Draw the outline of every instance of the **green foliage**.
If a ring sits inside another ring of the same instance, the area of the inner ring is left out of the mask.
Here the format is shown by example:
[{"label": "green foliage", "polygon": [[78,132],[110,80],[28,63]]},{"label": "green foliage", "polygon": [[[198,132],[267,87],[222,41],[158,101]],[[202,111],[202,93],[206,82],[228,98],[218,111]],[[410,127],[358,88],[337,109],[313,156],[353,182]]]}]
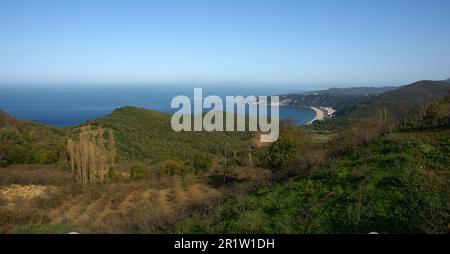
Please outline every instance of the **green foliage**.
[{"label": "green foliage", "polygon": [[291,161],[301,145],[300,139],[301,139],[303,135],[300,129],[295,127],[292,123],[285,123],[282,127],[279,139],[271,145],[266,156],[267,160],[267,163],[270,168],[279,169],[284,167],[287,163]]},{"label": "green foliage", "polygon": [[[418,106],[423,103],[431,101],[435,101],[443,99],[449,92],[450,88],[450,84],[440,81],[419,81],[409,85],[403,86],[397,89],[387,92],[375,97],[369,97],[366,101],[351,105],[337,113],[347,116],[345,118],[356,120],[371,115],[380,115],[387,114],[391,117],[401,122],[416,123],[423,112],[419,112]],[[388,112],[384,112],[386,108]]]},{"label": "green foliage", "polygon": [[13,164],[28,164],[32,163],[45,164],[55,163],[59,160],[65,160],[64,155],[64,149],[65,141],[64,134],[61,130],[54,128],[37,124],[17,120],[5,113],[0,111],[0,167],[7,166]]},{"label": "green foliage", "polygon": [[296,148],[294,143],[286,139],[282,138],[278,140],[271,146],[267,155],[269,165],[273,168],[279,169],[288,163],[292,157],[294,153]]},{"label": "green foliage", "polygon": [[10,142],[16,144],[22,144],[24,143],[24,139],[23,139],[21,134],[17,129],[10,127],[0,128],[0,142]]},{"label": "green foliage", "polygon": [[[119,177],[114,170],[110,169],[109,168],[107,175],[107,177],[108,181],[117,182],[119,179]],[[130,172],[131,174],[131,171]]]},{"label": "green foliage", "polygon": [[430,104],[426,103],[424,113],[422,118],[420,121],[419,126],[423,128],[438,127],[445,126],[450,124],[450,97],[448,97],[441,101],[437,101]]},{"label": "green foliage", "polygon": [[31,152],[26,147],[18,145],[14,145],[9,148],[9,149],[7,153],[6,160],[11,164],[23,164],[30,163],[33,161],[33,157],[31,156]]},{"label": "green foliage", "polygon": [[[174,159],[182,161],[191,160],[193,154],[198,152],[218,155],[223,152],[223,146],[224,142],[231,144],[231,149],[238,149],[247,139],[251,138],[253,134],[249,132],[176,132],[172,130],[170,121],[172,117],[168,114],[136,107],[126,107],[115,110],[112,114],[89,122],[93,126],[97,125],[107,128],[113,129],[117,142],[118,156],[122,159],[130,159],[144,161],[149,161],[155,163],[170,159]],[[68,131],[77,131],[73,128]]]},{"label": "green foliage", "polygon": [[179,225],[174,231],[188,233],[230,233],[234,232],[247,233],[365,233],[375,231],[381,233],[448,233],[448,222],[450,218],[450,194],[447,189],[450,184],[450,130],[430,132],[413,132],[402,134],[393,134],[380,138],[372,144],[355,149],[305,176],[298,176],[285,183],[281,183],[269,188],[263,188],[251,195],[237,197],[214,207],[207,212],[200,212]]},{"label": "green foliage", "polygon": [[323,106],[332,107],[338,110],[354,105],[360,102],[366,101],[369,96],[372,97],[379,94],[395,89],[395,87],[382,87],[378,88],[372,87],[356,87],[354,88],[331,88],[326,90],[314,91],[314,93],[309,92],[296,94],[292,94],[282,95],[280,99],[283,100],[287,100],[289,105],[294,106],[304,106],[308,107],[313,106]]},{"label": "green foliage", "polygon": [[136,165],[130,168],[130,178],[135,180],[142,179],[147,176],[147,172],[140,166]]},{"label": "green foliage", "polygon": [[182,175],[189,171],[189,167],[181,162],[182,161],[174,160],[167,160],[163,162],[162,166],[162,170],[165,175],[170,175],[168,176],[177,175]]},{"label": "green foliage", "polygon": [[58,157],[57,153],[55,151],[45,148],[40,148],[34,154],[34,160],[36,163],[45,164],[49,164],[54,163],[57,161]]},{"label": "green foliage", "polygon": [[207,154],[201,153],[195,153],[193,157],[193,165],[197,173],[198,172],[207,172],[212,165],[212,162],[210,158]]}]

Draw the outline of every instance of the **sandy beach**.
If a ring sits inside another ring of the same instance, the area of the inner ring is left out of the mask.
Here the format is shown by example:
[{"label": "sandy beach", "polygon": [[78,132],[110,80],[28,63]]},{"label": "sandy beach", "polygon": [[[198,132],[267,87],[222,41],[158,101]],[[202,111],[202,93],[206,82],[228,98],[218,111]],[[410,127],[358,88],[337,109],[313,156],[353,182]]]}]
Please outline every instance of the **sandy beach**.
[{"label": "sandy beach", "polygon": [[308,122],[307,125],[309,125],[313,123],[314,121],[319,120],[323,120],[325,117],[324,111],[322,109],[315,107],[311,106],[310,108],[315,111],[316,116],[315,117],[315,118]]}]

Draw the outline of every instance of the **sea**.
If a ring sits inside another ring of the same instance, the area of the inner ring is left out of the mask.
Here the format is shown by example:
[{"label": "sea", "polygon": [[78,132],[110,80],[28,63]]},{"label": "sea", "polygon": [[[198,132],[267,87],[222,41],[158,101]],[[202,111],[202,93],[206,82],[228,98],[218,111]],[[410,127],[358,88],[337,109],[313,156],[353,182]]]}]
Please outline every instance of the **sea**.
[{"label": "sea", "polygon": [[[225,96],[267,96],[298,92],[303,92],[301,88],[277,86],[254,86],[220,85],[210,86],[162,85],[123,85],[105,86],[99,85],[95,86],[79,85],[0,85],[0,109],[22,120],[26,120],[62,128],[82,124],[90,120],[109,114],[116,108],[127,106],[136,106],[168,113],[173,113],[179,109],[171,109],[172,98],[179,95],[185,95],[192,99],[194,95],[194,87],[201,87],[203,91],[203,98],[209,95],[215,95],[221,97],[225,103]],[[279,109],[280,119],[285,120],[289,119],[298,124],[304,124],[315,118],[315,112],[309,108],[282,106]]]}]

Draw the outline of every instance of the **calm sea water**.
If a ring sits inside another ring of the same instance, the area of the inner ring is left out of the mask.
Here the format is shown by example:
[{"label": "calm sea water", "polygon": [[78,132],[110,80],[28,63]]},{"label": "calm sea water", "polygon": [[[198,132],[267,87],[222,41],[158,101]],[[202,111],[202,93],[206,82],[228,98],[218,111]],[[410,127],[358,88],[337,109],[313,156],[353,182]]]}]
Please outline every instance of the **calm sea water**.
[{"label": "calm sea water", "polygon": [[[193,98],[193,87],[179,86],[118,86],[108,87],[97,86],[93,87],[83,86],[0,86],[0,109],[9,113],[20,119],[61,127],[71,126],[81,124],[88,120],[109,114],[116,108],[126,106],[137,106],[164,112],[174,112],[178,109],[171,109],[170,104],[173,97],[179,95],[185,95]],[[260,87],[216,86],[214,87],[203,87],[203,97],[214,94],[221,97],[243,95],[241,96],[255,95],[253,96],[274,95],[301,91],[290,88],[276,87]],[[285,119],[290,119],[299,124],[303,124],[313,119],[316,114],[308,108],[288,107],[280,107],[280,118]]]}]

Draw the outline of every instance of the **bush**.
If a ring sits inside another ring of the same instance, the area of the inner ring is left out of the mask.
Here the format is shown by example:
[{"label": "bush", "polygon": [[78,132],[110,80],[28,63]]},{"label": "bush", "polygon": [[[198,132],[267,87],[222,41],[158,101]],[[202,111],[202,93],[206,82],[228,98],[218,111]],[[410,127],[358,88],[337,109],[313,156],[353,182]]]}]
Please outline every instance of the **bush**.
[{"label": "bush", "polygon": [[198,172],[207,172],[210,167],[211,169],[212,163],[212,162],[208,155],[203,153],[195,153],[193,159],[193,165],[197,173]]},{"label": "bush", "polygon": [[114,170],[110,169],[109,168],[107,175],[107,177],[108,181],[117,182],[119,179],[119,177]]},{"label": "bush", "polygon": [[273,169],[282,169],[284,168],[295,159],[295,156],[297,152],[301,151],[302,147],[304,147],[304,142],[303,140],[306,135],[301,129],[296,127],[293,123],[288,121],[289,122],[283,122],[280,126],[280,134],[279,138],[276,142],[272,143],[265,157],[267,166]]},{"label": "bush", "polygon": [[23,164],[30,163],[34,160],[33,159],[30,152],[26,147],[19,145],[13,145],[8,152],[7,159],[11,164]]},{"label": "bush", "polygon": [[24,141],[20,133],[14,128],[3,128],[1,129],[0,130],[0,142],[4,142],[8,141],[17,144],[23,144],[24,142]]},{"label": "bush", "polygon": [[175,160],[165,160],[162,166],[163,173],[170,176],[173,175],[182,175],[187,171],[184,166],[182,162]]},{"label": "bush", "polygon": [[42,148],[38,150],[34,156],[34,159],[36,163],[49,164],[57,162],[58,156],[56,152],[45,148]]},{"label": "bush", "polygon": [[281,168],[287,164],[292,158],[296,150],[296,144],[288,140],[281,138],[279,140],[272,144],[269,151],[267,155],[268,163],[272,168],[280,169]]},{"label": "bush", "polygon": [[147,174],[146,173],[142,167],[136,165],[130,168],[130,178],[133,179],[141,179],[145,177],[146,177]]}]

